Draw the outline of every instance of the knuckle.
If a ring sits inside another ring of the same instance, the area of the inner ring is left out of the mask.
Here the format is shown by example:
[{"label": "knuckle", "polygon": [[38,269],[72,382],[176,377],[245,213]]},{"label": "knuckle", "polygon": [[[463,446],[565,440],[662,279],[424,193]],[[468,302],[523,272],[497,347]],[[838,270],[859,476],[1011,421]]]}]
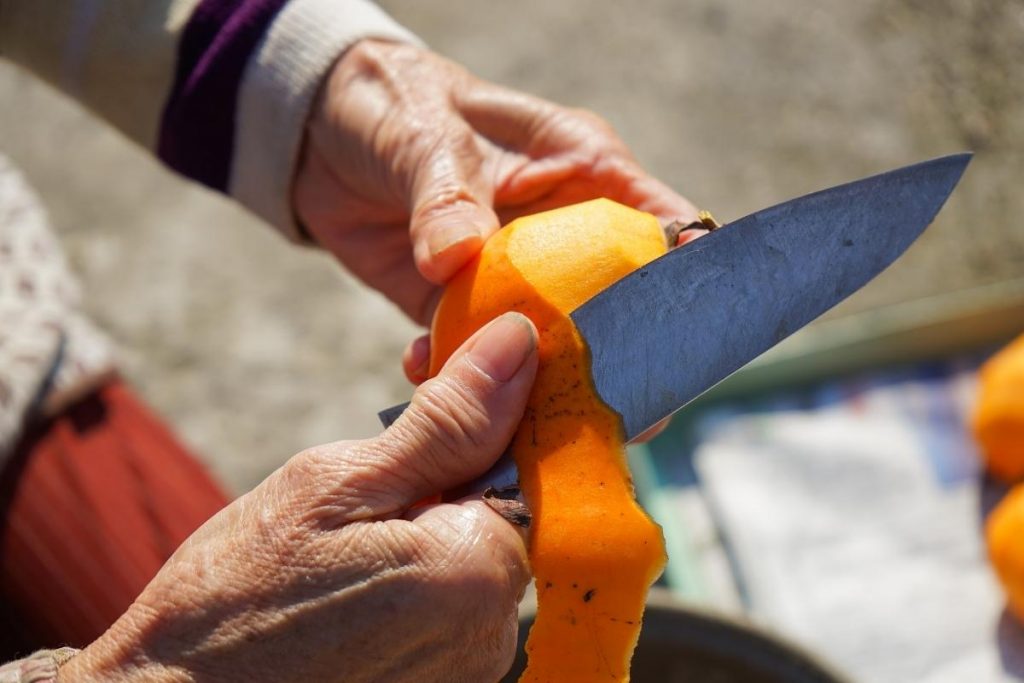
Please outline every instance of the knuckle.
[{"label": "knuckle", "polygon": [[[478,534],[471,536],[467,534],[463,538],[466,548],[462,551],[460,559],[461,565],[464,569],[465,582],[473,587],[473,593],[483,597],[486,603],[499,614],[504,614],[510,609],[514,610],[521,589],[520,580],[526,576],[520,557],[507,542],[494,533],[485,520],[492,512],[477,511],[480,518]],[[516,533],[509,530],[510,535]]]},{"label": "knuckle", "polygon": [[420,136],[415,163],[417,167],[414,214],[425,215],[449,209],[461,203],[477,201],[468,179],[477,177],[484,163],[484,156],[474,133],[463,121],[451,121],[440,130],[431,130]]},{"label": "knuckle", "polygon": [[414,396],[409,416],[415,429],[426,436],[426,443],[422,444],[426,450],[445,459],[463,452],[467,449],[478,449],[484,446],[481,436],[485,433],[489,424],[489,418],[484,408],[466,385],[446,375],[433,379],[421,386]]},{"label": "knuckle", "polygon": [[612,138],[617,138],[618,136],[612,125],[604,118],[591,110],[583,108],[576,108],[571,110],[577,119],[593,133]]},{"label": "knuckle", "polygon": [[607,120],[595,113],[585,109],[573,109],[570,115],[577,130],[578,135],[592,155],[591,162],[625,161],[632,158],[631,152],[612,125]]},{"label": "knuckle", "polygon": [[292,457],[281,468],[272,479],[275,498],[289,506],[299,506],[306,507],[309,501],[332,489],[338,474],[338,470],[326,466],[327,455],[322,447],[313,447],[305,449]]},{"label": "knuckle", "polygon": [[426,528],[419,527],[404,538],[404,548],[416,567],[415,578],[407,588],[411,598],[428,613],[445,615],[449,629],[446,640],[465,644],[461,681],[496,680],[508,671],[515,653],[518,593],[519,587],[512,578],[500,552],[493,551],[486,515],[481,510],[460,506],[454,516],[448,516],[442,521],[436,520]]},{"label": "knuckle", "polygon": [[359,514],[381,514],[392,511],[398,500],[415,488],[416,473],[410,468],[406,454],[414,444],[406,442],[400,433],[396,434],[391,429],[384,436],[359,442],[351,450],[351,459],[346,475],[340,479],[336,495],[347,502],[347,507],[359,510]]},{"label": "knuckle", "polygon": [[275,475],[276,495],[296,511],[298,519],[305,524],[321,529],[335,529],[354,521],[390,512],[396,504],[396,492],[404,492],[410,488],[405,469],[394,464],[397,459],[396,447],[387,440],[378,438],[359,441],[343,442],[310,448],[295,456]]},{"label": "knuckle", "polygon": [[331,508],[336,501],[336,493],[342,489],[344,478],[343,472],[325,466],[326,455],[316,447],[301,452],[288,461],[279,472],[278,495],[280,499],[289,501],[289,506],[297,509],[299,521],[313,523],[328,517],[327,508]]},{"label": "knuckle", "polygon": [[414,219],[424,220],[448,213],[458,206],[476,202],[474,194],[466,184],[453,177],[451,180],[438,185],[433,186],[418,196],[413,213]]},{"label": "knuckle", "polygon": [[434,588],[460,588],[456,591],[442,590],[445,595],[463,594],[477,596],[469,605],[478,604],[489,610],[502,610],[515,603],[518,595],[518,587],[514,578],[515,569],[500,537],[496,537],[490,525],[489,512],[477,506],[454,506],[441,527],[433,526],[424,530],[419,547],[418,559]]}]

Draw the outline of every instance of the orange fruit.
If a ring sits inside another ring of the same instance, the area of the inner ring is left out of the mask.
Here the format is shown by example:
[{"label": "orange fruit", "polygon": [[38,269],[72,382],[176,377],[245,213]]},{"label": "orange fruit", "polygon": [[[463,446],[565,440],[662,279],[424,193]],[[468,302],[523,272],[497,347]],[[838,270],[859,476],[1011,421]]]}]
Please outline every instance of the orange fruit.
[{"label": "orange fruit", "polygon": [[980,370],[978,397],[972,420],[973,432],[980,445],[986,466],[990,473],[1000,479],[1010,483],[1024,478],[1024,336],[1021,336],[986,362]]},{"label": "orange fruit", "polygon": [[1016,485],[989,516],[986,522],[986,538],[988,545],[990,559],[1000,581],[1007,593],[1010,611],[1024,623],[1024,485]]},{"label": "orange fruit", "polygon": [[477,256],[446,288],[433,321],[431,375],[435,374],[454,350],[484,324],[506,311],[518,311],[531,318],[539,330],[539,370],[525,413],[511,446],[519,471],[521,490],[533,514],[528,547],[538,595],[538,613],[527,643],[528,664],[521,680],[536,683],[563,683],[628,680],[630,659],[638,637],[647,591],[664,567],[665,553],[661,530],[637,504],[626,463],[622,427],[617,415],[601,402],[592,385],[587,348],[568,314],[599,291],[667,251],[663,232],[655,217],[606,200],[596,200],[515,220],[492,237]]}]

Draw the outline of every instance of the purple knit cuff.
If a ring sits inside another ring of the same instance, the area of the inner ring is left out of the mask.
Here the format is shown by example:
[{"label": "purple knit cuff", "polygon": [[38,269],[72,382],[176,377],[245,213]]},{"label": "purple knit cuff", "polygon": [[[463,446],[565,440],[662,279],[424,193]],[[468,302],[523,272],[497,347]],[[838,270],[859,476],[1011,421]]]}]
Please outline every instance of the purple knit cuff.
[{"label": "purple knit cuff", "polygon": [[287,0],[202,0],[190,16],[179,43],[174,83],[163,113],[157,150],[161,159],[175,170],[214,189],[225,192],[229,184],[235,134],[236,114],[239,87],[249,59],[273,21]]}]

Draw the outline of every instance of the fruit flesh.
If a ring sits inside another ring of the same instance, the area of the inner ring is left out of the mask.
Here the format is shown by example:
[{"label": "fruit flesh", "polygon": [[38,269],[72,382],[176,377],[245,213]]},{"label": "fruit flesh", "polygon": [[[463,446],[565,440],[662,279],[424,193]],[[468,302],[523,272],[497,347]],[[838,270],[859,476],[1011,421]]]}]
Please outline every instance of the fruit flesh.
[{"label": "fruit flesh", "polygon": [[629,661],[638,636],[647,591],[664,566],[665,556],[661,530],[637,505],[627,467],[620,419],[598,397],[592,383],[587,349],[568,314],[604,288],[667,251],[662,231],[655,217],[602,199],[516,220],[488,241],[480,255],[450,283],[439,305],[432,332],[431,376],[435,374],[454,350],[477,329],[505,311],[516,310],[530,317],[538,328],[540,365],[523,419],[511,445],[525,499],[533,514],[528,550],[538,592],[538,613],[527,644],[528,666],[521,680],[533,683],[628,680]]},{"label": "fruit flesh", "polygon": [[975,436],[981,446],[986,465],[990,473],[1009,484],[1024,478],[1024,334],[986,362],[979,373],[979,392],[972,423]]}]

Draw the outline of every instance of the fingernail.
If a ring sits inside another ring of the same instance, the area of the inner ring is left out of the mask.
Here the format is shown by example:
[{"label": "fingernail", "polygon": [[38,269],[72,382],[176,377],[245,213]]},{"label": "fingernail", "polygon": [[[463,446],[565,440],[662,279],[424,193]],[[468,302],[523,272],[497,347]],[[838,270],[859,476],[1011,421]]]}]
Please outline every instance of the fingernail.
[{"label": "fingernail", "polygon": [[455,224],[445,225],[434,229],[428,239],[429,248],[432,255],[437,255],[447,251],[457,244],[480,237],[481,231],[474,225],[463,220]]},{"label": "fingernail", "polygon": [[525,529],[529,528],[532,522],[532,514],[518,485],[497,489],[489,486],[483,493],[482,497],[485,503],[506,520],[515,526]]},{"label": "fingernail", "polygon": [[526,317],[518,313],[507,313],[490,323],[477,340],[467,354],[467,359],[493,379],[500,382],[507,382],[517,373],[536,348],[536,340],[533,326]]},{"label": "fingernail", "polygon": [[404,361],[407,365],[416,362],[417,358],[419,361],[409,374],[411,379],[417,382],[423,381],[428,378],[430,355],[430,337],[425,335],[414,340],[407,350],[408,360]]},{"label": "fingernail", "polygon": [[429,360],[426,360],[415,369],[411,373],[413,378],[417,380],[425,380],[428,378],[429,366]]}]

